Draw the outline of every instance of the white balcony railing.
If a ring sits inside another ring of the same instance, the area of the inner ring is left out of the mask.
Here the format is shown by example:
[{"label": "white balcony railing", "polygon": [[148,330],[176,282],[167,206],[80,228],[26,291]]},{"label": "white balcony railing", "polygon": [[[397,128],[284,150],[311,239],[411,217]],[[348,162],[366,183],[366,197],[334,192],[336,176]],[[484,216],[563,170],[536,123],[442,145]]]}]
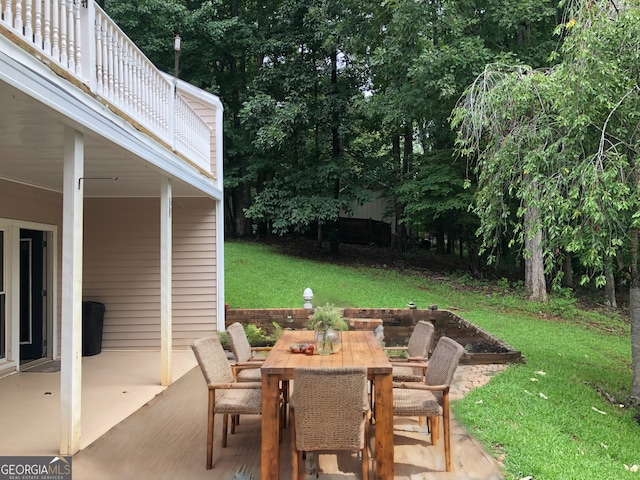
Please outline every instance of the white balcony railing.
[{"label": "white balcony railing", "polygon": [[0,23],[50,61],[86,85],[94,94],[98,95],[191,161],[205,170],[210,172],[210,128],[180,95],[175,90],[174,84],[159,71],[93,0],[0,0]]}]

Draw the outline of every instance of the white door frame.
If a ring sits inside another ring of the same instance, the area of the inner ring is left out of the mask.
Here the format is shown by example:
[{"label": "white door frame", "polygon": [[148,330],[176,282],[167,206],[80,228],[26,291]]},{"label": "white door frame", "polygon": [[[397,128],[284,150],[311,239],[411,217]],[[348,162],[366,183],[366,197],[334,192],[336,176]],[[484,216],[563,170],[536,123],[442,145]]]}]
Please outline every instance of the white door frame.
[{"label": "white door frame", "polygon": [[0,218],[0,229],[5,232],[5,267],[6,319],[7,337],[6,354],[5,358],[0,360],[0,376],[20,371],[20,297],[20,266],[19,262],[20,254],[20,229],[43,231],[47,243],[47,252],[44,281],[47,289],[47,300],[44,315],[47,339],[47,353],[46,358],[58,358],[58,333],[57,316],[58,294],[57,279],[58,237],[57,239],[58,226],[33,222]]}]

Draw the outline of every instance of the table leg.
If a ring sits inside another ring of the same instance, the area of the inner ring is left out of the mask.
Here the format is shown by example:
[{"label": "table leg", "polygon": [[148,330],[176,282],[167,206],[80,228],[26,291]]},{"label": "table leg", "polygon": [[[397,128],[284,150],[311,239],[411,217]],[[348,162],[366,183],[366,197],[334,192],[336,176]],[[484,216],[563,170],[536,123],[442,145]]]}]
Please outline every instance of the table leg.
[{"label": "table leg", "polygon": [[393,480],[394,476],[394,450],[393,411],[392,374],[385,374],[383,375],[376,375],[374,382],[375,404],[375,432],[376,436],[375,441],[375,479]]},{"label": "table leg", "polygon": [[280,420],[279,416],[280,412],[279,389],[279,381],[277,376],[263,374],[262,379],[262,418],[261,441],[261,479],[277,480],[279,476],[279,424]]}]

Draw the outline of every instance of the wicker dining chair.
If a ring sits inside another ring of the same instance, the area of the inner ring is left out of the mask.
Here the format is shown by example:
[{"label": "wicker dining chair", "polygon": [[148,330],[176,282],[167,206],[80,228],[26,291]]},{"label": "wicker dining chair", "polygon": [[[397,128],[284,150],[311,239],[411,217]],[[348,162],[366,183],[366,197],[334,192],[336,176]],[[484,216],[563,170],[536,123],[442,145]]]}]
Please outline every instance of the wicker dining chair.
[{"label": "wicker dining chair", "polygon": [[317,458],[318,453],[330,451],[351,451],[362,452],[362,479],[368,479],[369,466],[368,443],[368,428],[370,412],[367,395],[367,367],[306,368],[301,366],[293,371],[293,393],[291,397],[292,455],[293,479],[297,480],[304,477],[304,462],[300,458],[303,452],[315,452],[316,468],[316,476],[318,475]]},{"label": "wicker dining chair", "polygon": [[[259,352],[267,352],[271,350],[271,347],[251,347],[242,324],[235,322],[226,328],[231,348],[235,361],[232,365],[233,372],[238,382],[262,382],[260,365],[267,358],[264,356],[255,356],[254,353]],[[281,423],[284,428],[287,424],[288,386],[288,381],[285,380],[281,382],[280,390],[283,401],[281,411]]]},{"label": "wicker dining chair", "polygon": [[[406,347],[385,347],[385,351],[405,351],[407,355],[407,360],[401,362],[391,359],[393,370],[393,381],[402,382],[414,381],[419,382],[423,381],[426,373],[426,363],[433,344],[435,329],[432,322],[421,320],[415,326]],[[411,363],[417,364],[411,367]]]},{"label": "wicker dining chair", "polygon": [[[254,353],[259,349],[251,347],[242,324],[235,322],[226,328],[232,352],[236,362],[232,366],[234,374],[239,382],[261,382],[260,364],[267,357],[261,356],[255,356]],[[260,348],[260,350],[268,350],[271,348],[267,347],[265,348]]]},{"label": "wicker dining chair", "polygon": [[439,434],[439,418],[443,417],[443,428],[446,471],[451,471],[449,390],[452,380],[460,359],[464,352],[464,348],[457,342],[447,337],[441,337],[438,342],[430,359],[424,382],[393,382],[393,415],[407,417],[428,417],[432,443],[435,447]]},{"label": "wicker dining chair", "polygon": [[217,334],[198,339],[193,342],[192,348],[208,387],[208,420],[206,468],[211,470],[213,462],[214,414],[223,414],[222,448],[226,448],[227,436],[228,416],[232,416],[231,434],[235,433],[236,419],[240,415],[250,414],[261,415],[261,383],[236,382],[231,367]]}]

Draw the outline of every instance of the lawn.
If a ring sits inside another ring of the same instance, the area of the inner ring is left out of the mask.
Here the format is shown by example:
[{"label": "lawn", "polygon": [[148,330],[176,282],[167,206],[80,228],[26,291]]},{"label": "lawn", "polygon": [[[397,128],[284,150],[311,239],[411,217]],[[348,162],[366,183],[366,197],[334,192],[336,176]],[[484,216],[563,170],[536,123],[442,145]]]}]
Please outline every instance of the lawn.
[{"label": "lawn", "polygon": [[314,292],[314,304],[333,303],[338,306],[403,308],[412,300],[420,309],[436,303],[440,309],[451,309],[520,350],[528,362],[515,365],[453,405],[454,415],[484,446],[504,463],[505,477],[509,479],[531,478],[535,480],[582,479],[605,480],[640,479],[640,474],[624,468],[640,464],[640,427],[634,418],[638,413],[619,405],[629,396],[631,381],[629,322],[621,315],[605,311],[581,311],[570,295],[554,295],[548,304],[533,304],[523,299],[522,291],[505,280],[491,283],[472,282],[465,274],[429,274],[381,266],[341,265],[282,254],[277,248],[253,243],[225,242],[225,278],[226,302],[232,308],[302,307],[302,291],[309,286]]}]

